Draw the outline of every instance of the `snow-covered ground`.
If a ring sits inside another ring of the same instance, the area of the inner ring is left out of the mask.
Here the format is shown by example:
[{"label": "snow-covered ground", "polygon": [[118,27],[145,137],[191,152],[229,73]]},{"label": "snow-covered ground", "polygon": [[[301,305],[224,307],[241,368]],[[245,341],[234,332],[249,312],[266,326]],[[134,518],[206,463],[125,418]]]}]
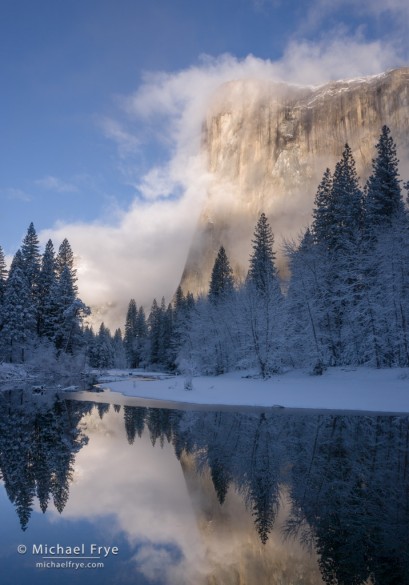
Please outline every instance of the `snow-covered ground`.
[{"label": "snow-covered ground", "polygon": [[243,376],[243,371],[212,377],[198,376],[191,380],[192,390],[184,388],[189,380],[182,376],[169,377],[163,374],[151,373],[136,370],[124,372],[112,371],[103,376],[102,386],[128,396],[198,404],[268,406],[281,406],[287,408],[297,408],[384,412],[402,412],[409,413],[409,369],[389,369],[379,370],[367,368],[331,368],[321,376],[312,376],[302,370],[296,370],[264,380]]},{"label": "snow-covered ground", "polygon": [[[192,404],[259,406],[281,406],[287,408],[320,409],[378,412],[402,412],[409,413],[409,369],[396,368],[379,370],[368,368],[330,368],[321,376],[312,376],[301,370],[295,370],[263,380],[251,376],[251,373],[236,372],[218,376],[201,376],[189,378],[139,370],[112,370],[101,372],[95,372],[102,387],[125,396]],[[6,364],[0,364],[0,389],[7,386],[14,381],[30,381],[30,376],[24,367]],[[65,390],[75,390],[73,386]]]}]

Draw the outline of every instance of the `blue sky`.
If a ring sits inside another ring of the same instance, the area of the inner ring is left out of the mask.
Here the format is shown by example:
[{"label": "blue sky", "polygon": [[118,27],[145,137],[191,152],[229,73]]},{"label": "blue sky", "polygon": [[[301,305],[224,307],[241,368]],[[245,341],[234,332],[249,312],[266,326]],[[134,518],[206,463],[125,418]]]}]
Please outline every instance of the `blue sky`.
[{"label": "blue sky", "polygon": [[[105,254],[105,272],[115,265],[126,271],[132,257],[132,272],[147,281],[146,262],[173,247],[176,253],[156,265],[162,274],[149,288],[149,294],[161,295],[160,282],[171,282],[163,294],[169,294],[180,275],[192,228],[181,234],[184,194],[195,187],[190,178],[197,177],[193,160],[199,145],[200,121],[206,111],[206,101],[219,84],[229,79],[248,76],[269,76],[301,83],[320,83],[332,78],[369,74],[408,63],[409,47],[407,36],[409,13],[407,0],[366,0],[359,6],[352,0],[216,0],[2,0],[0,11],[0,69],[1,73],[0,162],[0,243],[7,254],[14,254],[31,220],[44,241],[50,235],[56,243],[66,234],[82,261],[87,290],[95,282],[93,302],[116,303],[117,293],[105,279],[99,261]],[[198,196],[192,218],[201,206]],[[140,283],[140,297],[148,294]],[[114,277],[120,287],[120,269]],[[174,230],[168,230],[166,223],[173,222]]]}]

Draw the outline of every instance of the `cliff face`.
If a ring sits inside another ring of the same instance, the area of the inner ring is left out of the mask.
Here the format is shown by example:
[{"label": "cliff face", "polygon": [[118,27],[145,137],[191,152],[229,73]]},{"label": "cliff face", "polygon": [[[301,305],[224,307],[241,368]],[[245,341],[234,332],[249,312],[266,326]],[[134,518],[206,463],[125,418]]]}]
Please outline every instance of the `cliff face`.
[{"label": "cliff face", "polygon": [[243,278],[247,271],[253,230],[260,213],[264,211],[268,216],[276,238],[276,250],[282,238],[295,236],[310,223],[311,212],[317,186],[326,167],[333,169],[340,157],[346,142],[351,146],[362,183],[369,175],[377,141],[383,124],[388,125],[397,144],[403,179],[409,171],[409,68],[401,68],[377,76],[333,82],[316,88],[277,84],[255,80],[232,81],[221,87],[210,105],[203,129],[203,147],[207,156],[207,164],[212,178],[207,197],[188,256],[181,283],[184,290],[197,293],[207,291],[212,266],[219,247],[224,244],[237,277]]}]

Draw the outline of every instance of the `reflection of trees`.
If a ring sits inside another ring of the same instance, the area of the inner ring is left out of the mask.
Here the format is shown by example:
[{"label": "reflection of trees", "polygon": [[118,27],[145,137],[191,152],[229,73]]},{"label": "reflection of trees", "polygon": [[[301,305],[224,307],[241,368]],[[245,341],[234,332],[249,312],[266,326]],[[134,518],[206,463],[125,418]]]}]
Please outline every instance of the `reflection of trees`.
[{"label": "reflection of trees", "polygon": [[129,444],[133,444],[137,433],[140,438],[144,429],[146,413],[147,409],[143,407],[134,407],[124,406],[124,416],[125,428],[128,441]]},{"label": "reflection of trees", "polygon": [[374,584],[396,583],[402,584],[409,583],[408,442],[409,426],[407,417],[334,417],[320,417],[314,441],[315,445],[309,457],[305,451],[294,457],[291,491],[292,511],[289,524],[291,531],[295,534],[308,523],[311,540],[320,555],[320,568],[327,584],[362,584],[370,577]]},{"label": "reflection of trees", "polygon": [[77,428],[80,419],[91,407],[85,403],[56,400],[51,404],[30,402],[29,394],[21,393],[17,402],[15,392],[5,392],[0,395],[1,406],[0,415],[0,466],[7,494],[10,500],[16,507],[22,529],[26,529],[31,515],[35,495],[38,498],[41,510],[45,512],[51,497],[56,509],[61,513],[67,502],[75,455],[87,441]]},{"label": "reflection of trees", "polygon": [[225,412],[181,412],[159,409],[139,410],[139,429],[146,424],[153,444],[158,440],[173,442],[177,457],[184,451],[194,456],[198,472],[208,469],[220,504],[224,501],[230,485],[242,494],[253,517],[261,542],[266,543],[279,509],[281,488],[285,487],[290,505],[290,512],[284,529],[285,535],[296,537],[317,549],[322,577],[328,585],[360,585],[371,579],[374,585],[409,585],[409,416],[379,416],[301,415],[267,412],[260,415]]}]

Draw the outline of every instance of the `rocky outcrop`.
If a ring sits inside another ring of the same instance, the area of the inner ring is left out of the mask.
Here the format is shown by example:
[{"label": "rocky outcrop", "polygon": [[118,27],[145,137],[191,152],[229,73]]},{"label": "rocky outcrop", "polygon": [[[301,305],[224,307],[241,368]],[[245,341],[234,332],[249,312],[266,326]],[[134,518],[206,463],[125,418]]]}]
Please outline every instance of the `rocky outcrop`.
[{"label": "rocky outcrop", "polygon": [[316,188],[326,167],[333,168],[347,141],[351,147],[357,164],[358,172],[364,182],[370,172],[374,149],[383,124],[388,125],[397,144],[401,165],[401,174],[407,179],[409,171],[409,68],[400,68],[376,76],[334,82],[318,87],[301,87],[249,79],[229,82],[221,86],[210,105],[203,129],[203,145],[207,158],[207,165],[212,178],[207,197],[188,256],[182,279],[182,288],[196,293],[207,291],[212,266],[219,247],[224,244],[237,277],[242,279],[246,275],[254,226],[262,210],[267,214],[272,225],[278,248],[283,237],[293,237],[309,224]]}]

